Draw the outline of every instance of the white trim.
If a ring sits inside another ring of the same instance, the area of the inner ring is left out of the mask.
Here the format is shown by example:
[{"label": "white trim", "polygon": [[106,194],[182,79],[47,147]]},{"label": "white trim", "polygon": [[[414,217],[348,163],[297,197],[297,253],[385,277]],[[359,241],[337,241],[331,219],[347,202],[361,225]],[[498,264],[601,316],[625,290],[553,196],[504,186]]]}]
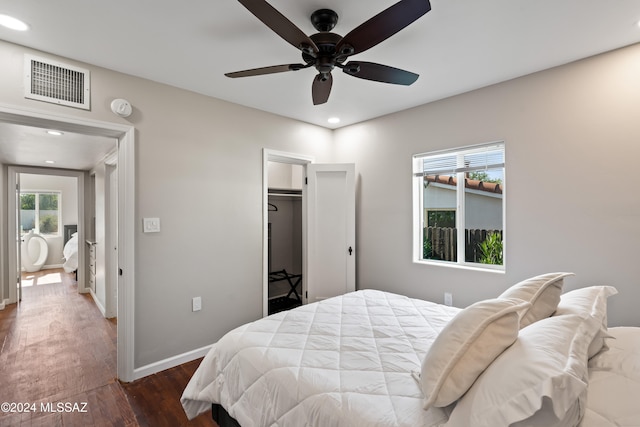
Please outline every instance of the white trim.
[{"label": "white trim", "polygon": [[[306,165],[315,161],[314,156],[279,151],[263,148],[263,193],[262,197],[263,201],[263,237],[263,306],[263,317],[268,316],[268,292],[269,288],[268,273],[268,180],[268,161],[281,163],[302,165],[304,169],[304,176],[306,176]],[[305,289],[306,271],[306,201],[306,187],[303,183],[303,188],[302,195],[303,199],[302,208],[302,231],[303,261],[302,272],[303,276],[302,289]]]},{"label": "white trim", "polygon": [[45,264],[41,269],[41,270],[52,269],[56,269],[63,268],[63,264],[53,264],[49,265]]},{"label": "white trim", "polygon": [[[118,266],[123,269],[123,275],[118,277],[118,296],[117,351],[117,377],[125,383],[134,380],[134,368],[135,272],[135,130],[133,126],[107,122],[83,119],[72,116],[58,114],[4,104],[0,104],[0,121],[11,123],[39,127],[54,128],[64,131],[118,138]],[[84,221],[86,217],[79,217],[78,222]],[[83,245],[79,245],[79,256],[82,249]],[[80,191],[84,195],[84,186]]]},{"label": "white trim", "polygon": [[416,264],[426,265],[430,265],[442,267],[453,268],[476,271],[493,273],[506,274],[505,270],[503,269],[501,265],[496,265],[473,263],[457,263],[450,261],[428,260],[414,260],[413,262]]},{"label": "white trim", "polygon": [[125,134],[119,139],[117,176],[118,184],[118,262],[119,268],[123,270],[123,274],[118,276],[117,282],[118,292],[118,308],[117,337],[118,343],[117,364],[118,378],[126,383],[134,379],[134,362],[135,340],[134,330],[135,312],[135,175],[135,127],[129,127]]},{"label": "white trim", "polygon": [[106,311],[104,307],[99,300],[94,291],[93,291],[90,287],[88,292],[91,296],[94,302],[103,316],[104,317],[106,317]]},{"label": "white trim", "polygon": [[192,361],[205,356],[214,344],[211,344],[197,349],[161,360],[135,369],[133,375],[133,380],[135,380],[160,372]]}]

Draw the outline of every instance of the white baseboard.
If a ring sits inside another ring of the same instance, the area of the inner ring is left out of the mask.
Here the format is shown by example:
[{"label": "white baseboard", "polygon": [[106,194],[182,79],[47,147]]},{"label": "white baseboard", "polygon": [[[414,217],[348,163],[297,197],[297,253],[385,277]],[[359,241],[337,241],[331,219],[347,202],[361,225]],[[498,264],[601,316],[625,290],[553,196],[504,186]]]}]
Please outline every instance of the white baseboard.
[{"label": "white baseboard", "polygon": [[63,264],[53,264],[49,265],[45,264],[41,269],[42,270],[50,269],[54,269],[63,268]]},{"label": "white baseboard", "polygon": [[[106,318],[106,310],[93,291],[94,290],[89,289],[89,292],[96,305],[100,311],[104,318],[105,316]],[[80,292],[82,293],[86,293],[86,289],[85,288],[85,292]]]},{"label": "white baseboard", "polygon": [[213,345],[213,344],[207,346],[184,353],[137,368],[134,369],[134,374],[133,381],[177,366],[197,359],[205,356]]},{"label": "white baseboard", "polygon": [[[44,264],[39,271],[43,270],[52,269],[57,269],[62,268],[65,266],[62,264]],[[22,268],[21,266],[21,273],[25,273],[26,271],[23,266]]]},{"label": "white baseboard", "polygon": [[6,304],[9,304],[9,300],[7,299],[5,299],[0,301],[0,310],[3,310],[5,308]]}]

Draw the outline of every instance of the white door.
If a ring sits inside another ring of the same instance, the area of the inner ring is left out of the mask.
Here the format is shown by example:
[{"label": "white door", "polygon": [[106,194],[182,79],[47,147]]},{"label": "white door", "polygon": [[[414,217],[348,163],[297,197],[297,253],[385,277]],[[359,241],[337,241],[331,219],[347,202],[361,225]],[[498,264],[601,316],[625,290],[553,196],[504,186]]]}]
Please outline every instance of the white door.
[{"label": "white door", "polygon": [[306,194],[307,214],[306,228],[307,230],[306,275],[305,303],[311,303],[355,290],[355,164],[316,164],[310,163],[306,167],[307,177]]}]

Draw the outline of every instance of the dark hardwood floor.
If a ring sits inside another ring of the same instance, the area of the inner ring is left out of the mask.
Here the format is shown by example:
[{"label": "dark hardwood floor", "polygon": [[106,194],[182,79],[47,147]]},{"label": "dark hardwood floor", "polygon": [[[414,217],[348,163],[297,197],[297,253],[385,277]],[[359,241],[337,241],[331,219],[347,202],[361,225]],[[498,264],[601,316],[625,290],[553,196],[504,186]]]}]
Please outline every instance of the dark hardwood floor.
[{"label": "dark hardwood floor", "polygon": [[89,294],[79,294],[72,274],[67,274],[62,270],[46,270],[23,276],[23,296],[21,304],[11,304],[0,311],[0,402],[13,403],[8,412],[4,404],[0,413],[0,426],[217,426],[208,412],[191,421],[187,420],[179,401],[182,391],[200,361],[191,362],[130,383],[120,383],[116,378],[116,321],[104,319]]}]

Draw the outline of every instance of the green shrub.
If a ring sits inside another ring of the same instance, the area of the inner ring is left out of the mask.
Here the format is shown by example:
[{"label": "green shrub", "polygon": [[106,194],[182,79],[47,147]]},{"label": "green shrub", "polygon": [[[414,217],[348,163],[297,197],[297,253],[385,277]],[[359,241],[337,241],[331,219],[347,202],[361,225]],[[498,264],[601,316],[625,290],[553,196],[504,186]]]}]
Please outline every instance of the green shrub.
[{"label": "green shrub", "polygon": [[488,234],[485,240],[479,246],[481,256],[480,259],[480,263],[486,264],[499,265],[503,265],[503,242],[500,233],[493,232]]},{"label": "green shrub", "polygon": [[57,216],[53,215],[45,215],[40,217],[40,233],[47,234],[54,233],[58,233],[58,220]]}]

